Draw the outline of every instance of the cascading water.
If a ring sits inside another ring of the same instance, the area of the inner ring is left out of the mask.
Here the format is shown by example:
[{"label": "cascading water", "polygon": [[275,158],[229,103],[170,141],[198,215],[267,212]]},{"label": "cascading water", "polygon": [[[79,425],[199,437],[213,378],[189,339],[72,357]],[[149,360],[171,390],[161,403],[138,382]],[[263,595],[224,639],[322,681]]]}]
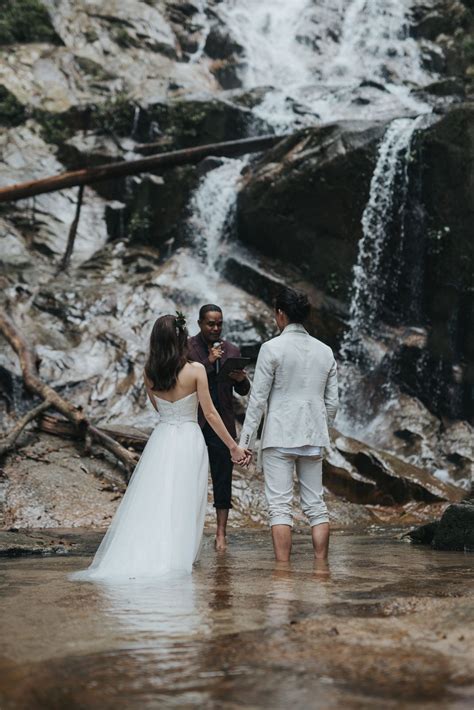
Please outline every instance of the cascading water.
[{"label": "cascading water", "polygon": [[423,68],[419,45],[408,33],[412,0],[349,0],[337,4],[324,0],[316,5],[308,0],[275,0],[271,3],[251,0],[228,0],[219,4],[215,11],[231,35],[242,48],[240,78],[245,89],[270,87],[262,103],[254,109],[255,113],[279,130],[287,130],[297,125],[313,124],[316,120],[329,121],[346,118],[373,118],[411,112],[429,112],[430,106],[410,94],[412,86],[421,87],[436,77]]},{"label": "cascading water", "polygon": [[376,366],[384,353],[373,347],[372,335],[380,317],[385,284],[390,275],[381,270],[381,260],[386,251],[393,226],[399,239],[403,238],[403,209],[408,190],[408,178],[407,163],[412,137],[425,119],[421,116],[416,119],[395,119],[387,130],[380,146],[375,170],[371,182],[369,200],[362,216],[363,237],[359,240],[357,261],[353,271],[353,281],[349,323],[342,344],[340,354],[343,362],[341,400],[343,413],[351,420],[359,418],[357,412],[367,413],[367,406],[361,407],[361,379]]},{"label": "cascading water", "polygon": [[246,161],[234,159],[222,159],[222,165],[208,172],[202,179],[191,200],[190,206],[191,214],[188,224],[198,256],[197,267],[201,275],[203,263],[206,279],[215,282],[219,276],[218,266],[219,259],[222,255],[222,238],[227,226],[232,222],[232,216],[235,209],[237,194],[237,183]]},{"label": "cascading water", "polygon": [[409,36],[409,17],[412,5],[411,0],[352,0],[346,11],[342,27],[340,47],[336,57],[329,66],[328,77],[343,85],[365,82],[379,82],[384,91],[402,106],[418,113],[431,110],[428,105],[409,95],[413,85],[422,86],[433,78],[421,65],[420,49],[417,42]]}]

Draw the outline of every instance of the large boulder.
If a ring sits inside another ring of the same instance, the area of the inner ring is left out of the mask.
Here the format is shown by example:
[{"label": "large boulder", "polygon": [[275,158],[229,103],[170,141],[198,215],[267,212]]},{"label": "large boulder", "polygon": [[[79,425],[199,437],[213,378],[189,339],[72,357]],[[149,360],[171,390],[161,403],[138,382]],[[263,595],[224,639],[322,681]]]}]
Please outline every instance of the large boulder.
[{"label": "large boulder", "polygon": [[456,504],[450,505],[445,511],[439,521],[432,522],[410,531],[408,535],[412,542],[418,544],[429,544],[436,550],[474,551],[474,503],[472,499]]},{"label": "large boulder", "polygon": [[474,247],[472,237],[474,213],[474,105],[467,104],[452,109],[440,120],[415,136],[410,173],[410,194],[407,208],[406,237],[402,247],[399,278],[394,282],[395,288],[387,290],[387,299],[393,302],[397,320],[427,326],[427,345],[420,348],[400,348],[393,366],[393,374],[406,391],[417,396],[435,413],[453,418],[468,418],[472,416],[472,389],[474,382],[474,341],[472,276],[474,272]]},{"label": "large boulder", "polygon": [[331,295],[347,298],[351,280],[351,271],[356,258],[358,242],[362,234],[361,217],[369,196],[369,187],[375,164],[377,146],[386,125],[382,123],[343,122],[306,129],[288,138],[255,163],[248,171],[238,201],[238,233],[241,240],[264,253],[300,267],[304,275],[317,287]]},{"label": "large boulder", "polygon": [[[474,265],[472,230],[474,207],[474,106],[467,103],[449,108],[446,114],[414,133],[407,161],[408,191],[397,183],[394,214],[387,216],[387,237],[382,247],[377,297],[382,321],[393,327],[416,327],[426,330],[426,337],[395,344],[385,363],[391,373],[386,373],[408,393],[417,397],[435,414],[455,419],[472,417],[471,393],[474,380],[474,342],[472,284]],[[361,218],[368,200],[378,145],[387,124],[343,122],[304,130],[285,140],[248,169],[238,201],[238,233],[241,240],[263,253],[298,267],[304,278],[326,294],[337,297],[348,304],[359,242],[362,235]]]},{"label": "large boulder", "polygon": [[344,305],[339,300],[330,297],[307,281],[303,280],[297,270],[282,266],[271,259],[264,257],[248,250],[246,254],[239,253],[228,257],[224,264],[222,274],[230,282],[247,292],[261,299],[273,309],[274,299],[280,289],[286,284],[290,283],[307,294],[311,305],[310,313],[306,326],[309,332],[335,349],[339,347],[345,327],[344,322],[347,315]]},{"label": "large boulder", "polygon": [[353,438],[336,433],[332,448],[324,464],[325,483],[330,489],[354,502],[373,503],[381,505],[402,505],[410,501],[432,503],[444,501],[459,502],[465,495],[465,490],[450,483],[435,478],[430,472],[378,448],[370,446]]}]

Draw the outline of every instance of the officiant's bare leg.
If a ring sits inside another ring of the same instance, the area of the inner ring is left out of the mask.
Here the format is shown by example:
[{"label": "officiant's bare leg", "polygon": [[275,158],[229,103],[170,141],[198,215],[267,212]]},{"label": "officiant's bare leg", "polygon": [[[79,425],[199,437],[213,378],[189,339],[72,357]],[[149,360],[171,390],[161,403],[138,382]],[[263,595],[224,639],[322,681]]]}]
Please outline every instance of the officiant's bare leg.
[{"label": "officiant's bare leg", "polygon": [[278,562],[288,562],[290,559],[292,544],[292,527],[289,525],[284,525],[278,524],[271,527],[273,545],[275,557]]},{"label": "officiant's bare leg", "polygon": [[226,530],[229,511],[228,509],[221,509],[216,509],[217,525],[215,544],[216,550],[220,551],[224,551],[226,548]]},{"label": "officiant's bare leg", "polygon": [[315,559],[320,560],[327,560],[328,554],[330,528],[329,523],[323,523],[312,526],[312,537]]}]

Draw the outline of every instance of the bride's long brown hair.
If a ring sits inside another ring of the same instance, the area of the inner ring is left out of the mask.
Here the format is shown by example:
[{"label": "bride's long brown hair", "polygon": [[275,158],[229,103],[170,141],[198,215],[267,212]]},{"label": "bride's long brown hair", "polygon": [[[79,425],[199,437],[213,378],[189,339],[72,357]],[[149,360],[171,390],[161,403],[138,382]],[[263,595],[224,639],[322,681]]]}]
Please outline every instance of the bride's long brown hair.
[{"label": "bride's long brown hair", "polygon": [[188,332],[181,318],[170,315],[163,315],[155,321],[150,338],[149,352],[145,367],[145,373],[154,391],[167,391],[173,388],[176,384],[179,373],[187,362],[187,348]]}]

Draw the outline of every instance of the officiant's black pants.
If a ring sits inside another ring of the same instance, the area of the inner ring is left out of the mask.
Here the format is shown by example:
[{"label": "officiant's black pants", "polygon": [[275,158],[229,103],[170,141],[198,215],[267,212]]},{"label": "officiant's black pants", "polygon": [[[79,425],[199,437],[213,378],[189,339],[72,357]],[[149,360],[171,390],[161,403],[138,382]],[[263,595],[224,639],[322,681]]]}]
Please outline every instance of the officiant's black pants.
[{"label": "officiant's black pants", "polygon": [[217,509],[228,509],[232,508],[231,498],[232,490],[232,476],[233,466],[229,450],[215,433],[213,429],[206,423],[203,429],[204,436],[208,450],[211,475],[213,487],[214,507]]}]

